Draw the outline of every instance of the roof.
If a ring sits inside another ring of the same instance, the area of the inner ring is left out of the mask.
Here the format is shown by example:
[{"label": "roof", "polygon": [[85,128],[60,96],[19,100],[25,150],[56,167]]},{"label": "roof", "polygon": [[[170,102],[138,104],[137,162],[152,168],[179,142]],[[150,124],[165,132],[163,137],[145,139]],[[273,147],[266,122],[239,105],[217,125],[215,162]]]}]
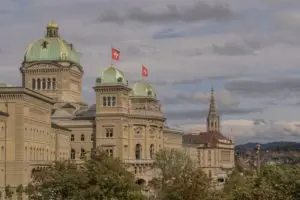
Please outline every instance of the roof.
[{"label": "roof", "polygon": [[213,144],[211,145],[218,144],[233,144],[232,140],[229,139],[219,132],[201,132],[198,134],[188,134],[183,136],[183,143],[188,144]]},{"label": "roof", "polygon": [[[54,34],[50,36],[48,35],[41,39],[34,41],[30,44],[28,46],[25,51],[24,60],[24,62],[30,62],[51,61],[68,61],[80,65],[80,57],[78,53],[75,49],[73,45],[62,39],[59,37],[58,33],[54,33]],[[58,26],[55,24],[48,24],[46,33],[48,34],[49,29],[57,29],[56,32],[58,30]]]},{"label": "roof", "polygon": [[120,84],[127,85],[127,79],[125,77],[124,72],[123,72],[119,69],[116,68],[112,65],[110,66],[101,72],[100,76],[96,79],[96,84]]},{"label": "roof", "polygon": [[137,97],[157,98],[156,97],[156,95],[154,90],[152,86],[148,83],[144,81],[140,81],[136,83],[135,83],[132,88],[132,90],[130,94],[130,96]]},{"label": "roof", "polygon": [[52,121],[51,126],[52,128],[59,129],[71,132],[71,130],[57,124],[53,122]]}]

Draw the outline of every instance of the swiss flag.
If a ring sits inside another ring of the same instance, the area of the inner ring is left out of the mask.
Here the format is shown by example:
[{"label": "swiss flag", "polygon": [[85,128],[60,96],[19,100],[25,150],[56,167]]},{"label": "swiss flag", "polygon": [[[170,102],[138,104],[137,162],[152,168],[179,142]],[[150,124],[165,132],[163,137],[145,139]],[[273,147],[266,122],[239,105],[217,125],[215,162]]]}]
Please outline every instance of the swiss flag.
[{"label": "swiss flag", "polygon": [[147,77],[148,75],[148,68],[144,65],[142,65],[142,75],[143,77]]},{"label": "swiss flag", "polygon": [[112,59],[115,60],[120,60],[120,51],[114,48],[112,48]]}]

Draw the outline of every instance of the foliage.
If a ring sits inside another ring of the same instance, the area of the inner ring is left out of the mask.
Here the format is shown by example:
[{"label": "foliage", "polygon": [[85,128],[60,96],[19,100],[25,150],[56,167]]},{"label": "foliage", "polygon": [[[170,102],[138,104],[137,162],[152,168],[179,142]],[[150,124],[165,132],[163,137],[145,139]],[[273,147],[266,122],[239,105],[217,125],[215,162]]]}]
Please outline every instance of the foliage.
[{"label": "foliage", "polygon": [[233,173],[227,182],[224,189],[224,193],[226,193],[228,199],[233,200],[237,200],[241,199],[248,200],[290,200],[299,199],[300,195],[300,169],[299,165],[267,165],[262,168],[260,173],[258,176],[248,175],[243,175],[239,173]]},{"label": "foliage", "polygon": [[4,188],[5,194],[5,198],[7,199],[11,199],[14,193],[11,186],[9,185],[8,185]]},{"label": "foliage", "polygon": [[87,199],[92,200],[111,200],[115,199],[130,200],[142,200],[144,197],[141,192],[141,188],[135,183],[134,176],[122,166],[119,160],[110,158],[106,154],[99,152],[98,154],[93,156],[92,160],[87,160],[83,165],[77,166],[75,164],[68,162],[57,162],[50,168],[34,175],[33,180],[26,189],[26,192],[31,200],[46,200],[50,199],[71,200],[83,200]]},{"label": "foliage", "polygon": [[177,150],[162,150],[158,152],[155,158],[154,169],[159,175],[151,181],[150,184],[154,191],[156,191],[157,196],[156,198],[160,200],[196,200],[200,199],[204,200],[209,199],[210,180],[200,168],[197,168],[195,164],[187,154]]},{"label": "foliage", "polygon": [[24,189],[23,184],[22,186],[21,184],[17,186],[16,189],[17,196],[18,200],[22,200],[23,198]]}]

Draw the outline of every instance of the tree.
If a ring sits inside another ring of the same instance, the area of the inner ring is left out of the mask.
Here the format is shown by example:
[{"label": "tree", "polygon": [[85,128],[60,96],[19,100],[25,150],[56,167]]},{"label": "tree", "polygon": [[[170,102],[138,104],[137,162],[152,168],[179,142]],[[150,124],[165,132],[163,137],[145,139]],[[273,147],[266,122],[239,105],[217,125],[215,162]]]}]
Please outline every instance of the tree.
[{"label": "tree", "polygon": [[92,200],[112,200],[116,199],[131,200],[142,200],[144,197],[141,192],[141,188],[135,183],[134,176],[129,172],[126,169],[119,160],[110,158],[104,152],[99,152],[90,160],[85,161],[84,165],[77,166],[69,162],[58,162],[48,169],[35,174],[32,181],[25,190],[31,200],[46,200],[50,199],[71,200],[83,200],[87,199]]},{"label": "tree", "polygon": [[11,199],[14,193],[10,185],[8,185],[4,188],[5,194],[5,199]]},{"label": "tree", "polygon": [[187,154],[183,152],[176,150],[168,150],[164,149],[157,153],[154,164],[154,171],[157,172],[157,176],[153,180],[149,181],[152,188],[157,194],[157,199],[162,200],[196,200],[200,199],[204,200],[209,199],[209,195],[210,181],[204,172],[199,168],[197,168],[195,164]]},{"label": "tree", "polygon": [[24,191],[23,185],[18,185],[16,189],[16,192],[18,200],[22,200],[23,199],[23,195]]},{"label": "tree", "polygon": [[246,200],[288,200],[299,199],[300,195],[300,169],[299,165],[268,165],[264,166],[259,174],[255,176],[251,175],[242,175],[237,173],[233,173],[230,177],[225,186],[224,191],[226,194],[228,199],[233,200],[243,199]]}]

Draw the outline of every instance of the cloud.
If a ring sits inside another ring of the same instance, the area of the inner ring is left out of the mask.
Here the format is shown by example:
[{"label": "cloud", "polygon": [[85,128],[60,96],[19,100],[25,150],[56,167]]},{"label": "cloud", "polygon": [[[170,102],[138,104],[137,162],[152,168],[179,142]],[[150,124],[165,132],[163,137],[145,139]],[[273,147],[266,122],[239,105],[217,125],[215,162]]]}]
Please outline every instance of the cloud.
[{"label": "cloud", "polygon": [[225,86],[225,88],[229,90],[231,92],[237,93],[247,97],[274,97],[289,98],[299,94],[300,90],[300,79],[297,77],[284,77],[286,78],[281,78],[273,80],[236,80],[228,81]]},{"label": "cloud", "polygon": [[137,7],[131,9],[127,12],[121,14],[118,12],[111,10],[105,12],[96,20],[100,22],[119,23],[123,23],[126,21],[133,21],[142,23],[153,24],[158,24],[162,23],[162,24],[178,22],[195,22],[203,20],[227,20],[233,17],[234,15],[233,11],[229,7],[228,5],[220,4],[211,5],[204,2],[198,2],[193,5],[189,7],[178,8],[177,4],[168,4],[165,9],[162,9],[156,12],[152,11],[147,11]]},{"label": "cloud", "polygon": [[[208,109],[200,109],[202,110],[196,109],[189,110],[187,109],[183,109],[181,110],[178,109],[174,110],[169,110],[165,111],[165,114],[169,120],[183,120],[198,119],[202,119],[206,117],[208,112]],[[243,108],[225,107],[223,108],[218,108],[218,113],[222,116],[239,115],[243,115],[251,113],[261,112],[262,109],[258,108]]]},{"label": "cloud", "polygon": [[[187,103],[192,104],[202,104],[209,105],[209,102],[211,97],[211,93],[209,92],[205,93],[199,92],[192,92],[188,93],[180,92],[181,93],[177,93],[174,97],[169,97],[162,99],[162,102],[166,104],[183,104]],[[219,107],[220,106],[226,107],[235,106],[239,104],[239,103],[227,90],[223,90],[221,91],[217,91],[216,94],[216,101]]]},{"label": "cloud", "polygon": [[244,45],[235,43],[226,43],[223,45],[217,45],[213,44],[212,47],[212,52],[216,54],[223,55],[246,55],[255,53],[253,51],[253,50]]},{"label": "cloud", "polygon": [[298,10],[290,10],[286,11],[283,11],[276,14],[275,18],[278,24],[282,26],[284,28],[300,29],[300,11]]}]

